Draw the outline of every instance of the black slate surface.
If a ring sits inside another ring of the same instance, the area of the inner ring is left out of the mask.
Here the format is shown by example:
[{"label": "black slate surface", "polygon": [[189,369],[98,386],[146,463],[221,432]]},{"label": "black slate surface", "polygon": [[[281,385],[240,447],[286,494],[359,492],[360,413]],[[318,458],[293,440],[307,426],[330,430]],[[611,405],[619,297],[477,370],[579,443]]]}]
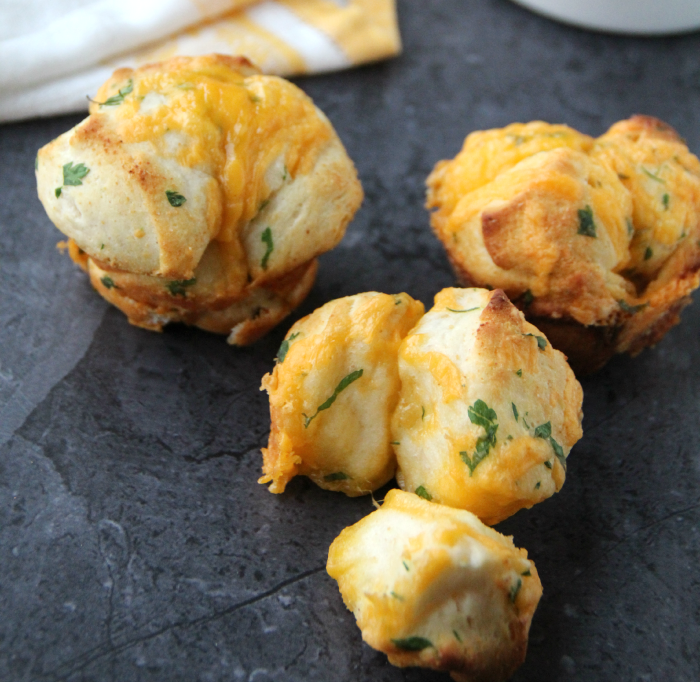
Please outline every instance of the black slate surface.
[{"label": "black slate surface", "polygon": [[[405,291],[429,304],[435,292],[454,282],[442,249],[431,234],[423,204],[425,178],[437,160],[454,156],[468,131],[535,119],[567,123],[594,136],[633,112],[657,115],[677,128],[695,153],[700,152],[700,34],[655,40],[598,35],[555,24],[503,0],[399,1],[405,53],[395,60],[347,72],[297,81],[331,118],[358,167],[367,198],[341,246],[323,258],[317,286],[298,312],[251,349],[231,349],[221,337],[181,327],[159,335],[136,329],[92,291],[84,275],[54,249],[58,237],[35,196],[33,161],[36,149],[80,120],[77,116],[0,126],[0,681],[300,681],[447,682],[447,675],[414,669],[398,670],[365,645],[324,566],[328,546],[341,529],[372,511],[371,502],[321,491],[305,479],[296,479],[283,496],[273,496],[256,483],[269,425],[266,397],[257,388],[291,322],[329,299],[366,290]],[[700,306],[696,303],[658,347],[634,359],[617,357],[601,373],[584,381],[584,437],[571,453],[567,481],[560,495],[499,525],[536,560],[545,592],[532,626],[529,657],[514,679],[519,682],[697,680],[700,676],[700,389]]]}]

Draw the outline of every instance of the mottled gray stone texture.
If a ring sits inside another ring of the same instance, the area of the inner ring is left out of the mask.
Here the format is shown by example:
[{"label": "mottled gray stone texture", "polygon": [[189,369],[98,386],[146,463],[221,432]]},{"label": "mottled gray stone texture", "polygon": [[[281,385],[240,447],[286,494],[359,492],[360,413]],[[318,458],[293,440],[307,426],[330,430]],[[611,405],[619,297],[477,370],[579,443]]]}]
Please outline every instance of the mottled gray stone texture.
[{"label": "mottled gray stone texture", "polygon": [[[414,669],[398,670],[366,645],[324,568],[329,545],[338,533],[371,511],[371,500],[324,492],[303,478],[295,480],[284,495],[274,497],[256,482],[269,427],[266,395],[257,390],[290,323],[332,298],[368,290],[405,291],[429,304],[437,291],[455,282],[442,249],[429,230],[423,182],[435,162],[455,155],[468,131],[535,119],[564,122],[594,136],[633,112],[655,115],[677,127],[695,153],[700,153],[700,35],[653,39],[595,35],[548,21],[504,0],[399,1],[405,53],[397,59],[348,72],[297,80],[332,120],[359,170],[367,199],[340,247],[323,257],[317,286],[298,312],[254,347],[234,350],[220,337],[178,326],[159,335],[135,328],[91,290],[85,275],[54,248],[59,237],[36,198],[33,164],[36,149],[80,120],[78,116],[0,126],[0,678],[3,682],[192,681],[448,682],[447,675]],[[529,657],[514,679],[520,682],[696,682],[700,677],[700,305],[696,303],[658,347],[634,359],[617,357],[601,373],[585,380],[584,436],[571,453],[567,481],[560,495],[499,525],[537,562],[545,592],[532,627]]]}]

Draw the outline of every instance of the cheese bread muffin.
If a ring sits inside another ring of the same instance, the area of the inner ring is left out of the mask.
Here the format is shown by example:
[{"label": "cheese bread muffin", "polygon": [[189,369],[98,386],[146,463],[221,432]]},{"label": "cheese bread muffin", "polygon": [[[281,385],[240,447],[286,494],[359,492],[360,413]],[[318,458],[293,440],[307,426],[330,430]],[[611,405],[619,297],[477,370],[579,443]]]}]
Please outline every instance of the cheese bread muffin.
[{"label": "cheese bread muffin", "polygon": [[304,298],[314,281],[316,256],[336,246],[361,202],[362,192],[354,167],[330,123],[301,90],[281,78],[261,75],[246,59],[211,55],[200,57],[180,57],[134,70],[120,68],[102,87],[90,107],[90,117],[38,151],[36,171],[39,196],[51,220],[70,239],[72,255],[86,268],[97,291],[126,313],[132,324],[158,331],[168,322],[183,322],[228,335],[230,343],[249,343],[273,326]]},{"label": "cheese bread muffin", "polygon": [[268,448],[263,449],[263,475],[259,483],[271,483],[269,491],[281,494],[290,479],[299,474],[307,476],[322,488],[341,491],[351,496],[366,494],[378,488],[394,476],[396,465],[390,430],[390,421],[399,396],[398,350],[402,340],[423,314],[423,305],[406,294],[391,295],[370,292],[331,301],[296,323],[282,343],[273,372],[263,378],[262,386],[270,395],[271,429]]},{"label": "cheese bread muffin", "polygon": [[406,337],[399,350],[400,398],[392,422],[392,434],[398,461],[397,481],[402,489],[438,503],[469,510],[490,526],[519,511],[542,501],[561,489],[565,479],[567,455],[582,433],[582,390],[563,354],[553,348],[545,336],[514,307],[501,290],[467,289],[445,289],[435,297],[435,305]]},{"label": "cheese bread muffin", "polygon": [[457,682],[497,682],[507,680],[525,659],[530,623],[542,593],[542,587],[534,563],[527,558],[527,552],[514,546],[512,540],[485,526],[473,514],[426,501],[415,495],[394,489],[388,492],[382,507],[354,525],[343,530],[330,547],[327,566],[328,574],[337,581],[345,604],[355,614],[364,642],[387,654],[391,663],[398,666],[421,666],[450,672]]},{"label": "cheese bread muffin", "polygon": [[599,369],[616,351],[636,353],[657,341],[679,320],[679,312],[689,301],[689,293],[700,284],[700,163],[671,128],[651,117],[636,116],[614,126],[597,141],[565,126],[537,122],[511,125],[506,128],[472,133],[455,159],[438,163],[427,182],[432,227],[446,248],[459,280],[466,285],[502,288],[559,349],[566,353],[575,371],[585,373]]}]

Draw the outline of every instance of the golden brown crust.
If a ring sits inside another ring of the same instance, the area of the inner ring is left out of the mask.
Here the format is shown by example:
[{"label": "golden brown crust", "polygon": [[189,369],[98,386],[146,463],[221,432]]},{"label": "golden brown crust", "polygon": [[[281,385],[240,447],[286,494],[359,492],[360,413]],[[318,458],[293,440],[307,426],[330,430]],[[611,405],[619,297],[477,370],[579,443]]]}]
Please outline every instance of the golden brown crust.
[{"label": "golden brown crust", "polygon": [[[674,129],[653,117],[635,116],[616,124],[596,141],[573,138],[561,143],[551,141],[556,127],[538,123],[470,134],[461,153],[452,161],[439,163],[428,180],[428,207],[436,209],[430,218],[434,230],[443,243],[458,279],[464,286],[499,287],[566,354],[577,373],[584,374],[600,368],[616,352],[636,353],[659,340],[678,320],[692,290],[697,287],[700,258],[700,162],[688,150]],[[529,156],[512,139],[528,129]],[[486,160],[484,149],[497,158]]]}]

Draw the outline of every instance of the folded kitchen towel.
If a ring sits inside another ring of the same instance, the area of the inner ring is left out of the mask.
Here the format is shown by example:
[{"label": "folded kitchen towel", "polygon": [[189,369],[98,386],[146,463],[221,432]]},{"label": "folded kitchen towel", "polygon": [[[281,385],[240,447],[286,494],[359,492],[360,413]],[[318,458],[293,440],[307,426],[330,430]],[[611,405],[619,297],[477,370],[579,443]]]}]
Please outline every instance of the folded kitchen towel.
[{"label": "folded kitchen towel", "polygon": [[396,55],[401,49],[394,0],[7,0],[0,3],[0,121],[5,121],[86,110],[87,100],[117,67],[133,67],[179,55],[199,55],[214,52],[247,56],[266,73],[286,76],[335,70]]}]

